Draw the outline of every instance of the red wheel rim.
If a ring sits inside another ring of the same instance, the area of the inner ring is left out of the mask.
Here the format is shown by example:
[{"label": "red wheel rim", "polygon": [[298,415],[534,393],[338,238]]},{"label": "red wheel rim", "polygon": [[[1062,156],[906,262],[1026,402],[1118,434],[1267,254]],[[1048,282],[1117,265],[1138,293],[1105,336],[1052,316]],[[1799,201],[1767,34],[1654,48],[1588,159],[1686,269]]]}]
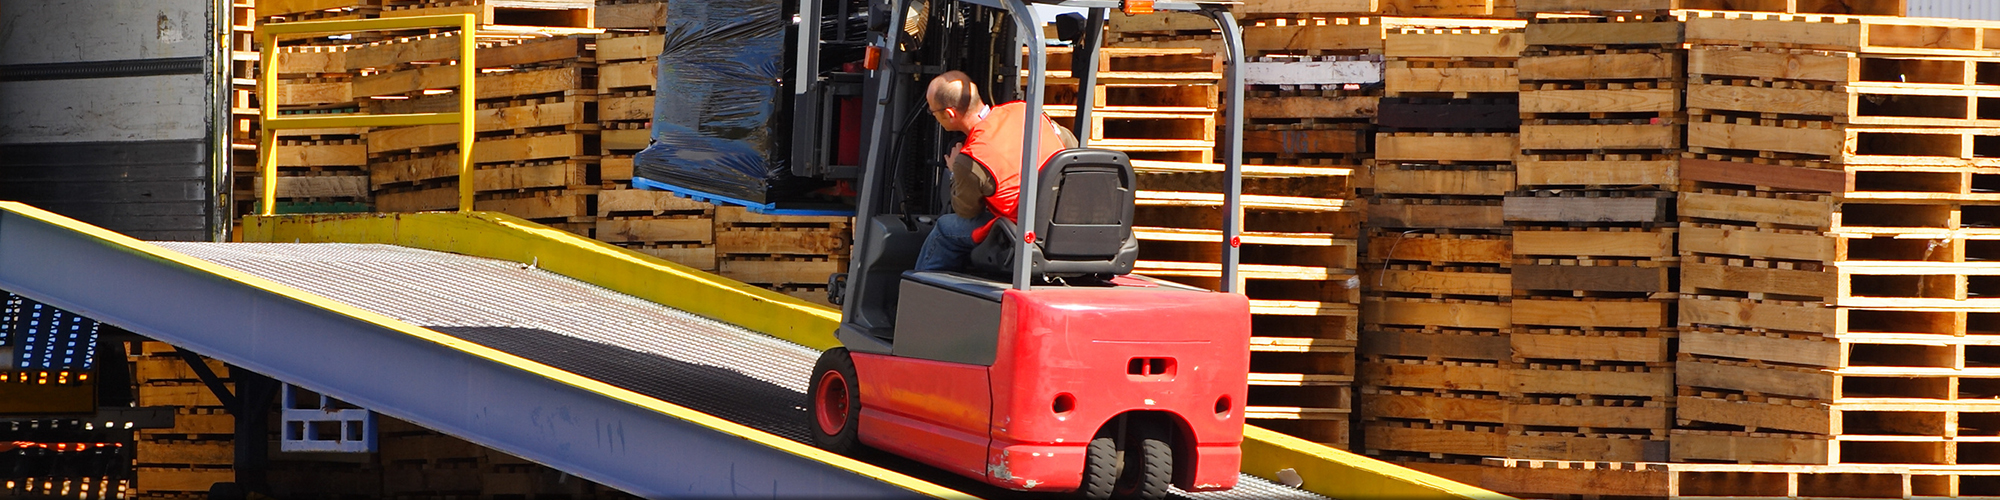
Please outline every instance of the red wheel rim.
[{"label": "red wheel rim", "polygon": [[849,399],[848,389],[844,376],[835,370],[829,370],[820,377],[817,400],[814,405],[817,421],[822,432],[827,435],[837,435],[845,428]]}]

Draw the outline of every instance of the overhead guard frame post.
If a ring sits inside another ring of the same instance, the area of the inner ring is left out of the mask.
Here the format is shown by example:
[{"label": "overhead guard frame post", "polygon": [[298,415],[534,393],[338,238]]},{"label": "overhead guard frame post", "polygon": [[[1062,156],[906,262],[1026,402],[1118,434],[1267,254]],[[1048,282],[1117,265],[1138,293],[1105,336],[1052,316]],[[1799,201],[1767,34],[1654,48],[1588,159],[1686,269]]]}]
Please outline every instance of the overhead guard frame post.
[{"label": "overhead guard frame post", "polygon": [[1039,225],[1034,222],[1037,202],[1041,160],[1038,141],[1042,113],[1046,82],[1046,47],[1035,11],[1022,0],[1004,0],[1005,7],[1028,48],[1029,79],[1024,88],[1027,119],[1023,120],[1022,163],[1019,177],[1027,188],[1019,189],[1016,220],[1023,222],[1019,226],[1012,286],[1019,291],[1031,289],[1034,266],[1032,248]]},{"label": "overhead guard frame post", "polygon": [[[458,180],[460,212],[473,209],[472,149],[475,135],[475,101],[477,18],[473,13],[359,20],[306,21],[259,25],[256,34],[260,47],[260,68],[259,82],[260,114],[259,163],[261,203],[259,213],[266,216],[275,214],[277,193],[277,131],[295,129],[349,127],[386,127],[455,124],[459,125]],[[428,28],[458,28],[460,32],[459,63],[459,110],[455,112],[355,115],[279,116],[277,112],[278,100],[278,41],[279,36]]]},{"label": "overhead guard frame post", "polygon": [[[862,217],[876,213],[875,207],[883,189],[884,178],[894,175],[869,175],[868,169],[886,170],[892,174],[895,167],[887,164],[882,139],[891,106],[891,95],[897,85],[896,70],[898,65],[897,51],[901,29],[887,29],[881,38],[882,63],[873,71],[878,82],[872,99],[865,105],[873,107],[875,119],[869,121],[869,129],[863,140],[870,141],[861,166],[861,187],[855,213]],[[863,258],[855,258],[850,261],[841,309],[843,317],[862,317],[862,304],[866,299],[860,299],[859,289],[869,277],[862,271],[867,261]],[[869,220],[855,220],[853,238],[857,241],[872,240],[881,236]],[[904,10],[909,0],[888,0],[889,26],[901,26],[904,22]]]},{"label": "overhead guard frame post", "polygon": [[1081,46],[1072,47],[1072,76],[1078,78],[1077,109],[1074,116],[1074,128],[1078,148],[1087,148],[1094,129],[1092,114],[1094,108],[1098,103],[1094,102],[1096,75],[1095,69],[1099,64],[1099,50],[1102,44],[1103,33],[1109,10],[1105,8],[1090,8],[1087,12],[1087,18],[1081,40]]},{"label": "overhead guard frame post", "polygon": [[1225,111],[1222,143],[1226,148],[1223,160],[1225,183],[1222,224],[1222,256],[1220,264],[1220,292],[1241,293],[1243,286],[1238,271],[1240,260],[1240,235],[1242,231],[1244,212],[1242,205],[1242,148],[1244,120],[1244,77],[1242,65],[1244,54],[1241,28],[1230,10],[1222,5],[1202,5],[1202,12],[1218,24],[1225,46]]}]

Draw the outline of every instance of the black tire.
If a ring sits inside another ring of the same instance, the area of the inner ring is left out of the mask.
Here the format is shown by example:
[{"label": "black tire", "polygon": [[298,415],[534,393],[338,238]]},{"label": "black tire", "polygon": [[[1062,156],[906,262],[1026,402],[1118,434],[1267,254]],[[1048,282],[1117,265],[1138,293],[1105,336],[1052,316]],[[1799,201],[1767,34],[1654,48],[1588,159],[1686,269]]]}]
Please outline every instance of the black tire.
[{"label": "black tire", "polygon": [[1097,437],[1088,444],[1083,481],[1078,493],[1084,498],[1090,500],[1106,500],[1111,498],[1115,491],[1121,471],[1121,457],[1115,440],[1110,437]]},{"label": "black tire", "polygon": [[1132,449],[1138,453],[1126,453],[1129,459],[1118,482],[1116,497],[1143,500],[1160,500],[1166,498],[1172,485],[1174,470],[1174,460],[1171,435],[1173,430],[1161,422],[1146,420],[1134,420],[1130,438],[1139,444]]},{"label": "black tire", "polygon": [[856,455],[863,447],[858,438],[858,415],[860,408],[858,381],[851,356],[845,348],[834,348],[824,352],[816,363],[808,393],[808,424],[815,445],[825,450],[844,455]]}]

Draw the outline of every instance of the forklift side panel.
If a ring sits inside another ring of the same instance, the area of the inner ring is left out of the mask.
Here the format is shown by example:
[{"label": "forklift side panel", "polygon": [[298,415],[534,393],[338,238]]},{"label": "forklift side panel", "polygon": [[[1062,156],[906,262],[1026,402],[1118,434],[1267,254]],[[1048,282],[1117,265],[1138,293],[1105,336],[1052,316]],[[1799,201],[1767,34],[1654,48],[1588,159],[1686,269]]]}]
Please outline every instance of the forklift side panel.
[{"label": "forklift side panel", "polygon": [[986,366],[993,364],[1001,313],[999,301],[977,296],[906,277],[900,284],[895,337],[891,353],[896,356]]},{"label": "forklift side panel", "polygon": [[985,478],[985,456],[989,443],[988,418],[991,407],[986,367],[981,366],[860,353],[852,353],[860,388],[859,438],[868,446],[925,462],[953,472],[976,478]]}]

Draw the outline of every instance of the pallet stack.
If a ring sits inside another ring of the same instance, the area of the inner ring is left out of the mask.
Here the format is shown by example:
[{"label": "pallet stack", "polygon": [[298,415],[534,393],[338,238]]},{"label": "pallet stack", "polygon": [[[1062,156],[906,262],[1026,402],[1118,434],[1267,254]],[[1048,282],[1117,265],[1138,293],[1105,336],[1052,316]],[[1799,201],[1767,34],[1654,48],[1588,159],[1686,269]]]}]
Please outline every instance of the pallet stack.
[{"label": "pallet stack", "polygon": [[[1358,292],[1353,282],[1357,261],[1358,218],[1352,203],[1355,156],[1366,146],[1355,137],[1373,111],[1373,96],[1346,100],[1329,91],[1327,100],[1312,103],[1245,100],[1251,118],[1246,125],[1245,151],[1271,154],[1245,154],[1241,285],[1252,301],[1252,385],[1245,415],[1258,424],[1332,446],[1346,447],[1349,442]],[[1142,242],[1137,273],[1168,278],[1211,289],[1220,287],[1222,168],[1212,163],[1135,161],[1141,188],[1135,234]],[[1214,65],[1220,41],[1212,37],[1213,22],[1194,16],[1113,17],[1111,46],[1130,54],[1156,53],[1195,58]],[[1309,135],[1316,126],[1322,135],[1348,134],[1338,149],[1292,148],[1293,154],[1280,158],[1282,132],[1297,129]],[[1211,87],[1200,96],[1211,109],[1217,96]],[[1293,100],[1319,100],[1316,84],[1311,96]],[[1363,61],[1368,70],[1379,73],[1376,65]]]},{"label": "pallet stack", "polygon": [[[1213,162],[1218,87],[1221,77],[1219,61],[1197,49],[1166,49],[1105,47],[1097,61],[1097,79],[1091,91],[1093,98],[1091,146],[1124,151],[1134,159],[1199,163]],[[1073,129],[1081,83],[1071,75],[1071,51],[1062,47],[1048,48],[1045,96],[1046,113],[1058,122]]]},{"label": "pallet stack", "polygon": [[1450,463],[1507,455],[1514,444],[1506,436],[1510,318],[1510,248],[1501,214],[1501,197],[1513,187],[1517,116],[1515,63],[1525,38],[1516,21],[1510,28],[1406,28],[1387,35],[1384,97],[1380,105],[1369,212],[1369,272],[1361,277],[1369,296],[1364,309],[1361,413],[1365,452],[1378,458],[1405,462]]},{"label": "pallet stack", "polygon": [[[2000,257],[2000,248],[1984,240],[2000,225],[2000,205],[1992,197],[1989,170],[2000,156],[2000,134],[1981,94],[1995,89],[1990,67],[2000,51],[1978,41],[2000,34],[2000,23],[1948,20],[1703,12],[1689,19],[1691,144],[1683,176],[1681,249],[1687,266],[1681,287],[1680,428],[1672,438],[1675,460],[1815,464],[1902,464],[1948,468],[2000,463],[2000,413],[1982,402],[2000,395],[1989,368],[1996,358],[1979,338],[1994,331],[1999,268],[1985,262]],[[1954,492],[1963,478],[1946,476]]]},{"label": "pallet stack", "polygon": [[[138,432],[134,449],[136,476],[130,491],[132,498],[169,498],[205,495],[213,483],[234,481],[234,418],[182,358],[176,354],[173,347],[161,342],[146,341],[138,344],[130,359],[136,385],[137,407],[176,407],[175,426],[167,429],[146,429]],[[231,386],[229,369],[221,362],[204,360],[215,375]]]},{"label": "pallet stack", "polygon": [[592,28],[595,3],[591,0],[374,0],[381,3],[380,17],[386,18],[460,14],[474,14],[481,25],[494,26],[519,26]]},{"label": "pallet stack", "polygon": [[599,25],[622,30],[597,39],[599,65],[597,118],[601,124],[602,188],[599,198],[596,239],[707,271],[717,270],[715,207],[706,202],[679,197],[668,192],[632,189],[633,155],[649,144],[657,73],[656,66],[664,38],[664,3],[624,3],[598,6]]},{"label": "pallet stack", "polygon": [[[233,212],[238,216],[257,212],[261,199],[257,146],[262,130],[257,121],[261,101],[257,92],[258,50],[254,33],[256,25],[279,22],[376,18],[381,9],[380,0],[242,0],[235,6],[242,24],[235,27],[232,72],[235,87],[232,168]],[[289,130],[279,132],[279,162],[278,213],[365,212],[373,205],[366,178],[365,128]],[[287,114],[353,113],[361,105],[348,91],[354,73],[343,66],[341,53],[351,41],[318,38],[281,41],[279,113]],[[377,34],[360,34],[363,39]]]},{"label": "pallet stack", "polygon": [[593,27],[617,30],[660,30],[665,26],[667,18],[667,2],[663,0],[597,0],[593,18]]},{"label": "pallet stack", "polygon": [[1521,157],[1515,189],[1505,201],[1505,215],[1514,238],[1510,439],[1521,443],[1510,448],[1510,458],[1567,460],[1664,461],[1671,424],[1676,254],[1673,193],[1684,128],[1681,104],[1682,24],[1671,11],[1609,11],[1568,8],[1567,2],[1525,2],[1518,7],[1525,12],[1550,13],[1527,26],[1528,46],[1520,62]]},{"label": "pallet stack", "polygon": [[[277,134],[278,193],[278,213],[366,211],[371,202],[367,179],[367,159],[362,128],[287,129]],[[277,101],[280,115],[353,113],[362,106],[349,92],[353,73],[342,65],[344,46],[299,45],[280,48],[280,89]],[[239,123],[240,139],[251,145],[241,159],[234,189],[243,205],[237,208],[243,213],[254,212],[261,197],[261,181],[254,147],[262,130],[255,122],[258,103],[253,90],[238,94],[247,101],[241,111],[253,114]],[[255,67],[254,60],[245,67]]]},{"label": "pallet stack", "polygon": [[[598,179],[595,66],[590,36],[559,36],[541,40],[487,44],[477,50],[482,73],[477,83],[476,138],[474,157],[475,209],[506,213],[587,236],[593,230]],[[370,174],[379,212],[401,212],[454,209],[458,206],[456,125],[372,128],[367,134]],[[367,44],[347,51],[346,67],[364,73],[353,82],[353,95],[372,99],[370,110],[381,113],[402,113],[456,109],[456,94],[435,89],[456,84],[458,67],[437,62],[456,59],[459,40],[455,32]]]},{"label": "pallet stack", "polygon": [[255,204],[261,194],[245,187],[255,182],[258,158],[257,145],[260,139],[259,110],[260,102],[256,93],[258,49],[254,30],[259,20],[256,0],[234,0],[231,4],[231,31],[228,41],[231,52],[229,75],[231,82],[231,114],[229,134],[230,150],[228,154],[229,172],[227,179],[231,201],[227,209],[232,220],[232,228],[237,224],[236,219],[255,210]]},{"label": "pallet stack", "polygon": [[257,6],[258,18],[270,22],[363,19],[377,18],[383,9],[382,0],[252,0]]},{"label": "pallet stack", "polygon": [[843,216],[773,215],[752,212],[742,206],[716,207],[713,224],[718,275],[830,306],[827,295],[830,275],[847,272],[852,240],[852,218]]}]

